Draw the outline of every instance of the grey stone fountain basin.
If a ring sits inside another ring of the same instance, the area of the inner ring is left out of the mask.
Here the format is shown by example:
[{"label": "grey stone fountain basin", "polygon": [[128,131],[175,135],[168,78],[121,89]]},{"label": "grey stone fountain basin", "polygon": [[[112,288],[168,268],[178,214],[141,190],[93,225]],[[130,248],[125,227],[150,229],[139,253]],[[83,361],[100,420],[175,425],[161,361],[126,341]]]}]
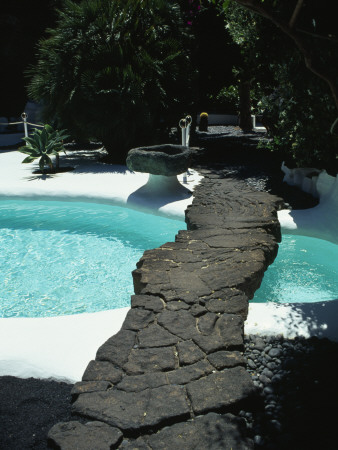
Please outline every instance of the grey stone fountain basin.
[{"label": "grey stone fountain basin", "polygon": [[126,163],[129,169],[138,172],[150,173],[154,175],[173,176],[186,172],[191,165],[193,157],[200,149],[196,147],[191,148],[172,144],[164,144],[162,145],[158,145],[146,147],[140,147],[132,149],[128,152]]}]

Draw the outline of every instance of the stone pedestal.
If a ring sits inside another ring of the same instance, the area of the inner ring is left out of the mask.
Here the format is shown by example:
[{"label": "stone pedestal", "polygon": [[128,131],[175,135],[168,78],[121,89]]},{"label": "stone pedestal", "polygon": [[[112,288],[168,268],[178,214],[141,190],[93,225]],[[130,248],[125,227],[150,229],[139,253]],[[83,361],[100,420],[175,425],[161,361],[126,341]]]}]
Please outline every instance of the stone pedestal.
[{"label": "stone pedestal", "polygon": [[190,191],[180,184],[176,175],[186,172],[191,165],[194,156],[201,150],[195,147],[190,148],[179,145],[167,144],[154,146],[134,148],[129,151],[126,162],[129,169],[133,171],[141,172],[150,174],[148,182],[142,189],[142,194],[150,195],[163,196],[182,194],[190,194]]}]

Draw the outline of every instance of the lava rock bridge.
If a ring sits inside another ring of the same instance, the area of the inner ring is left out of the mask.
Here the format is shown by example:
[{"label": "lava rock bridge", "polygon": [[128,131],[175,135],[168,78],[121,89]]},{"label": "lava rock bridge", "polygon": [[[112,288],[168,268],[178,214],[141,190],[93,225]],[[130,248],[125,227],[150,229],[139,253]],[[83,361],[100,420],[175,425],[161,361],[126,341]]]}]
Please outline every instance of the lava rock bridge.
[{"label": "lava rock bridge", "polygon": [[74,421],[57,424],[49,431],[48,446],[65,450],[82,449],[206,449],[253,449],[253,442],[246,437],[245,421],[235,415],[254,393],[254,386],[245,367],[246,362],[243,356],[243,324],[248,312],[248,301],[259,286],[267,266],[272,263],[277,253],[280,231],[277,212],[282,200],[267,193],[255,191],[242,181],[225,177],[220,170],[198,169],[205,177],[195,189],[193,202],[186,212],[187,229],[179,232],[175,241],[145,252],[133,274],[135,293],[131,299],[131,307],[120,331],[104,343],[97,351],[96,359],[90,362],[83,376],[83,381],[76,384],[72,390]]}]

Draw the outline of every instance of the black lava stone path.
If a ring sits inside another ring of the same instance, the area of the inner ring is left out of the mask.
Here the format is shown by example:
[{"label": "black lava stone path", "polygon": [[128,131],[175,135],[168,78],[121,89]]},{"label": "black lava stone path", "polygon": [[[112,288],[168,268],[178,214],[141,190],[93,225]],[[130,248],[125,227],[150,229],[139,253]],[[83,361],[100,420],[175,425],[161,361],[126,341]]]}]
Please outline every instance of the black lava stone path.
[{"label": "black lava stone path", "polygon": [[187,230],[179,232],[175,241],[145,252],[133,274],[135,293],[131,301],[131,308],[120,331],[99,348],[95,360],[90,362],[81,381],[72,389],[74,421],[56,424],[49,432],[49,444],[60,449],[106,449],[110,448],[137,449],[218,448],[253,449],[253,440],[247,437],[246,421],[237,415],[257,394],[257,389],[245,368],[243,326],[248,310],[248,302],[259,285],[266,269],[276,256],[281,232],[276,212],[282,201],[278,197],[252,189],[242,181],[225,177],[221,171],[201,169],[204,178],[194,192],[194,202],[186,211]]}]

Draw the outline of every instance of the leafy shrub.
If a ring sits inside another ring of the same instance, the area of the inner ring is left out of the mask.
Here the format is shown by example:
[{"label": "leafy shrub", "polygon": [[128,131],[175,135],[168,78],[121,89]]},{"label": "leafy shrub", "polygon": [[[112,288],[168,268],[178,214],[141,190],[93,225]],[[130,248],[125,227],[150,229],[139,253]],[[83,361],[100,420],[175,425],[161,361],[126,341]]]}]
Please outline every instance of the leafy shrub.
[{"label": "leafy shrub", "polygon": [[31,78],[28,90],[34,100],[44,102],[44,121],[52,121],[59,127],[67,127],[75,138],[81,140],[101,140],[115,161],[124,161],[126,151],[136,145],[149,144],[156,128],[162,123],[170,122],[171,115],[178,116],[182,103],[186,104],[189,90],[189,66],[186,48],[187,37],[184,33],[178,5],[162,0],[84,0],[79,3],[70,0],[66,0],[60,13],[56,29],[49,30],[49,37],[40,42],[38,64],[28,72]]},{"label": "leafy shrub", "polygon": [[276,68],[276,75],[280,80],[280,84],[272,94],[262,99],[259,105],[266,121],[269,125],[269,130],[272,140],[269,146],[272,150],[276,151],[292,165],[324,168],[333,172],[337,171],[338,155],[338,136],[330,133],[332,118],[336,116],[335,106],[331,95],[324,83],[319,82],[313,75],[301,67],[298,67],[294,60],[287,66]]}]

